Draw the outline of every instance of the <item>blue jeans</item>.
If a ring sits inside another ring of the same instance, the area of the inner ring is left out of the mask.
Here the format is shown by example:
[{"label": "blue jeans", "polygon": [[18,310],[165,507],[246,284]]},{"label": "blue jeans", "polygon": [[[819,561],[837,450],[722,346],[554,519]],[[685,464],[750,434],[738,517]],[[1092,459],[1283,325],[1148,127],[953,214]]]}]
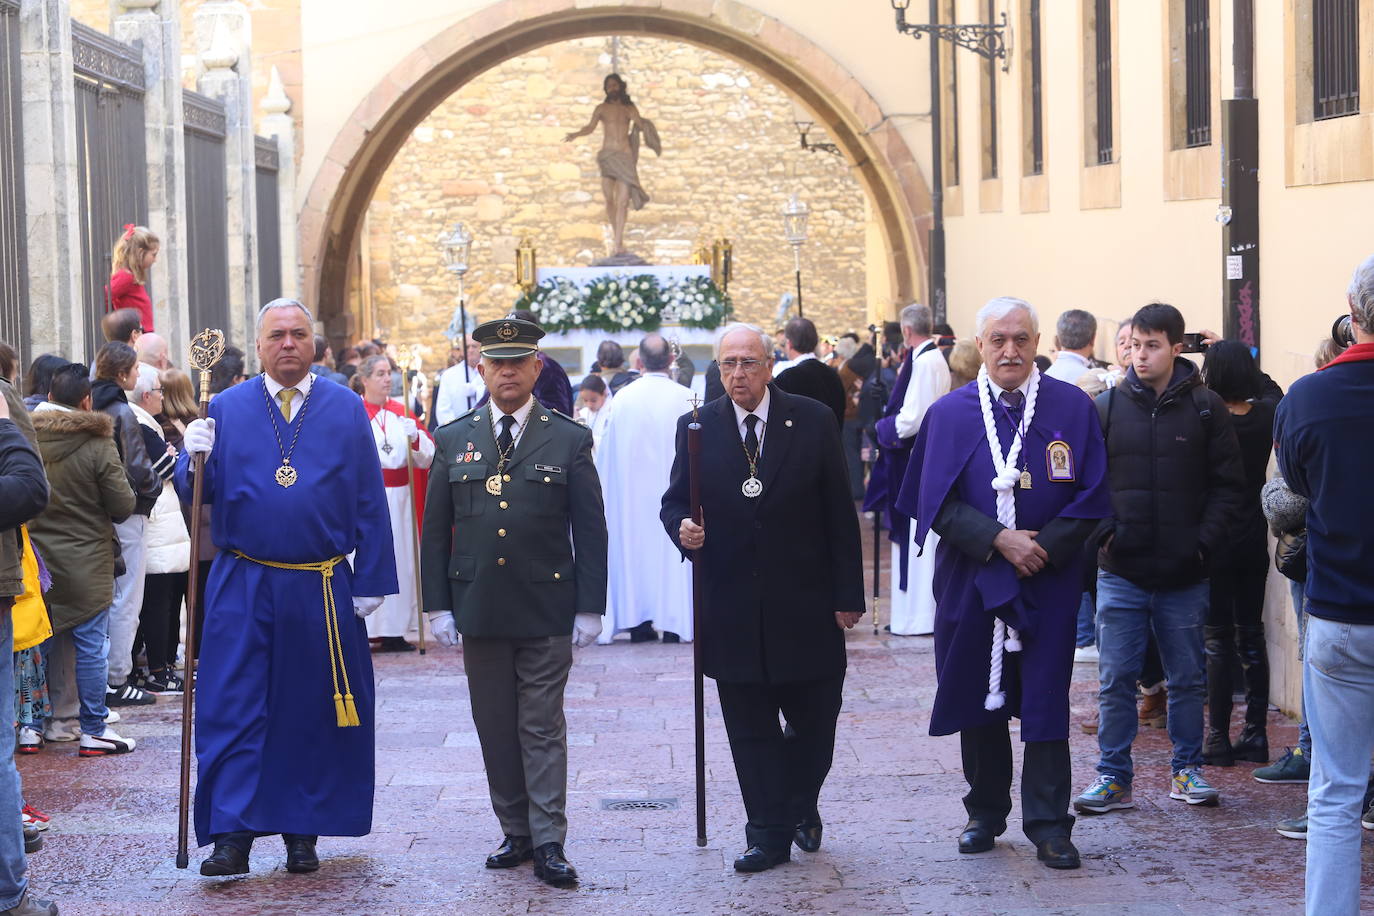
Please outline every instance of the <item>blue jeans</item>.
[{"label": "blue jeans", "polygon": [[[7,726],[0,729],[0,812],[9,812],[8,818],[0,818],[0,910],[15,907],[27,891],[26,864],[22,823],[18,815],[23,806],[21,781],[14,762],[15,730]],[[0,646],[11,646],[13,641],[12,599],[3,597],[0,601]],[[14,674],[14,654],[7,650],[0,652],[0,685],[12,685]],[[4,699],[0,701],[0,721],[13,723],[15,695],[12,689],[3,690]]]},{"label": "blue jeans", "polygon": [[[1305,584],[1290,580],[1289,584],[1298,627],[1298,656],[1301,664],[1305,657],[1305,649],[1307,616],[1305,606]],[[1312,740],[1307,720],[1305,691],[1300,701],[1299,732],[1299,747],[1305,757],[1311,758]]]},{"label": "blue jeans", "polygon": [[1095,643],[1095,604],[1093,594],[1088,591],[1084,591],[1081,597],[1077,618],[1076,648],[1092,647]]},{"label": "blue jeans", "polygon": [[1374,625],[1354,625],[1308,616],[1303,684],[1314,749],[1309,783],[1306,877],[1306,913],[1324,916],[1355,916],[1359,912],[1361,873],[1361,808],[1369,775],[1369,764],[1374,745]]},{"label": "blue jeans", "polygon": [[1168,689],[1168,731],[1173,746],[1172,771],[1201,766],[1205,688],[1203,630],[1210,588],[1206,581],[1183,588],[1149,591],[1111,573],[1099,570],[1096,627],[1100,676],[1099,773],[1113,775],[1128,786],[1134,778],[1130,749],[1139,727],[1135,696],[1144,661],[1148,631],[1153,630],[1163,665]]},{"label": "blue jeans", "polygon": [[80,706],[79,718],[82,734],[98,736],[104,732],[107,713],[106,694],[110,645],[108,631],[110,610],[106,609],[87,621],[68,630],[67,635],[72,643],[74,655],[75,684]]}]

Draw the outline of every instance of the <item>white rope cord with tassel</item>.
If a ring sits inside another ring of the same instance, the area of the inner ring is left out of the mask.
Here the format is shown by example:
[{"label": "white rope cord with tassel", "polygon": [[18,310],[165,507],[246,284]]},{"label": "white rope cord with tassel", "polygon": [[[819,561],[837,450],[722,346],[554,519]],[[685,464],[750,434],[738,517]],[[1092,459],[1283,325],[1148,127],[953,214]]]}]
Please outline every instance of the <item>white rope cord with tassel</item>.
[{"label": "white rope cord with tassel", "polygon": [[[1015,436],[1004,460],[993,412],[990,381],[986,366],[979,370],[978,383],[979,398],[986,436],[996,474],[991,483],[996,495],[997,521],[1007,528],[1016,529],[1016,512],[1014,490],[1021,475],[1016,466],[1026,434],[1033,419],[1040,377],[1039,368],[1033,368],[1028,385],[1020,434]],[[1003,653],[1021,651],[1020,635],[1000,618],[995,618],[991,651],[988,693],[984,705],[987,710],[1000,709],[1005,703],[1005,692],[1002,687]]]}]

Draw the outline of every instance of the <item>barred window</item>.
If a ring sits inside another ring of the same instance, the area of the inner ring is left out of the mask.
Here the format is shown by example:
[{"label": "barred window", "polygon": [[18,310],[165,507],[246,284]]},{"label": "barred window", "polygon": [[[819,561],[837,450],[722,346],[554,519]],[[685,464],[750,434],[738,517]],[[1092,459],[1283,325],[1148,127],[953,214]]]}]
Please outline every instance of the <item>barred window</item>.
[{"label": "barred window", "polygon": [[1112,77],[1113,64],[1111,26],[1111,0],[1094,0],[1096,105],[1096,152],[1098,165],[1114,162],[1113,133]]},{"label": "barred window", "polygon": [[1313,117],[1316,121],[1359,113],[1359,21],[1358,0],[1312,0]]},{"label": "barred window", "polygon": [[1030,63],[1031,154],[1031,164],[1030,175],[1041,175],[1044,171],[1044,147],[1042,81],[1041,0],[1029,0],[1029,43],[1028,52]]},{"label": "barred window", "polygon": [[1209,0],[1186,0],[1185,8],[1186,130],[1186,147],[1208,146],[1211,142],[1212,126]]}]

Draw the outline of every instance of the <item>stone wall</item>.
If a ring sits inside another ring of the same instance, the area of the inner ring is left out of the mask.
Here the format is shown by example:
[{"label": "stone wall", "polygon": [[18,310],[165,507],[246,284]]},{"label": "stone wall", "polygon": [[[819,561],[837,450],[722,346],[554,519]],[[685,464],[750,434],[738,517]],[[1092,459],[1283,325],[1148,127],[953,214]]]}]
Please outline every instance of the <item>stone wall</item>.
[{"label": "stone wall", "polygon": [[642,116],[654,121],[663,139],[663,157],[642,150],[640,180],[652,199],[643,211],[631,212],[625,245],[652,263],[689,263],[694,249],[724,235],[734,243],[735,272],[731,290],[739,317],[772,328],[781,293],[794,289],[793,253],[782,237],[781,207],[795,190],[811,206],[810,237],[801,254],[806,312],[826,334],[865,325],[865,194],[842,158],[799,149],[792,104],[785,91],[721,55],[661,38],[583,39],[555,44],[487,71],[448,99],[419,127],[392,163],[370,207],[364,253],[370,282],[356,292],[355,314],[372,316],[374,329],[395,341],[421,343],[428,363],[441,365],[448,346],[440,333],[451,319],[457,287],[442,265],[435,240],[455,221],[464,221],[476,237],[467,280],[469,308],[479,321],[503,315],[520,293],[513,279],[514,249],[522,235],[534,239],[541,266],[585,266],[606,254],[608,234],[596,158],[601,132],[567,145],[562,137],[586,124],[601,97],[601,80],[613,68],[623,74]]}]

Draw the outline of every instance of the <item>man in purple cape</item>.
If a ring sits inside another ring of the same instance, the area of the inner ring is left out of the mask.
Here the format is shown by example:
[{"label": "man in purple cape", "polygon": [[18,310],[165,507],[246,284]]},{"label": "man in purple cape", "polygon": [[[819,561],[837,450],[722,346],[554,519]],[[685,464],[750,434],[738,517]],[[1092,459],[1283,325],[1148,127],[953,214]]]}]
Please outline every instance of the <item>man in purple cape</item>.
[{"label": "man in purple cape", "polygon": [[1077,868],[1080,858],[1070,839],[1072,827],[1068,704],[1085,541],[1111,510],[1102,433],[1093,404],[1079,388],[1039,375],[1032,362],[1040,339],[1033,307],[1020,299],[998,298],[985,305],[977,315],[977,341],[984,365],[978,380],[941,399],[928,412],[917,438],[896,505],[915,520],[917,541],[933,528],[940,536],[934,582],[936,602],[935,643],[938,686],[930,728],[931,735],[960,734],[963,768],[971,789],[963,799],[970,819],[958,843],[961,853],[991,850],[1011,808],[1012,756],[1008,720],[1019,716],[1025,745],[1022,788],[1023,830],[1049,868]]}]

